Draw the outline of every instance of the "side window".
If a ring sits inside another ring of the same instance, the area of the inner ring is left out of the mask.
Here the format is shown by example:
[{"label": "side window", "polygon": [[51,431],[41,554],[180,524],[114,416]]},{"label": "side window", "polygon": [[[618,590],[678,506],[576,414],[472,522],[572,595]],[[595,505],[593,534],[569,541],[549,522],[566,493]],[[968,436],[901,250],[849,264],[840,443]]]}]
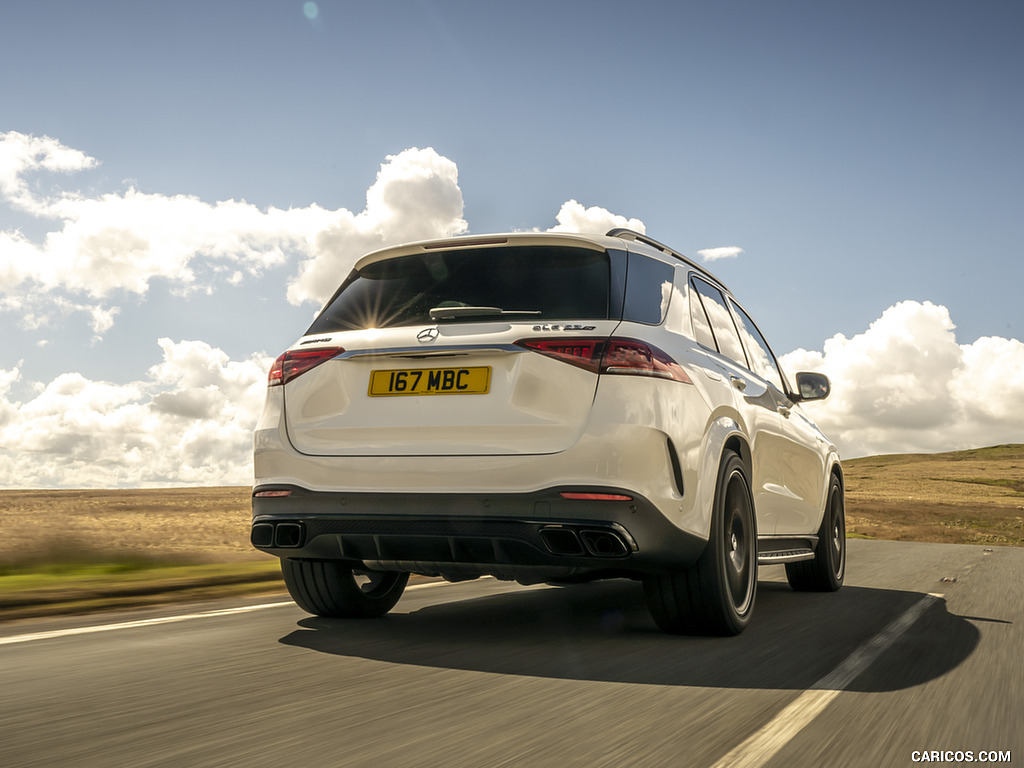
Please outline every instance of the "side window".
[{"label": "side window", "polygon": [[747,367],[745,355],[731,314],[721,291],[700,279],[694,278],[692,283],[700,297],[720,352],[742,366]]},{"label": "side window", "polygon": [[731,303],[739,322],[739,329],[747,350],[753,372],[773,385],[781,392],[785,391],[781,374],[772,352],[766,341],[747,313],[732,301]]},{"label": "side window", "polygon": [[626,295],[623,319],[650,325],[659,325],[665,317],[672,292],[674,271],[672,266],[663,262],[634,253],[629,253],[626,280]]},{"label": "side window", "polygon": [[717,345],[705,310],[701,299],[694,286],[691,284],[690,295],[690,301],[691,319],[696,341],[704,347],[717,351]]}]

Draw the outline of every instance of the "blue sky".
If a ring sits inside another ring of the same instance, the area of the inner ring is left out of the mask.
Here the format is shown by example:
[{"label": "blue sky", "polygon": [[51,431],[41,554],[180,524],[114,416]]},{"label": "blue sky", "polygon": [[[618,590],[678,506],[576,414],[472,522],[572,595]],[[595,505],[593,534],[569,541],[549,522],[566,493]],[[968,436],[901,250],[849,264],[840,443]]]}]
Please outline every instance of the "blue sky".
[{"label": "blue sky", "polygon": [[[292,289],[307,262],[318,261],[320,278],[364,250],[408,233],[419,235],[555,228],[567,202],[576,200],[590,223],[613,215],[639,220],[649,234],[690,255],[724,246],[743,252],[710,264],[758,320],[778,353],[805,367],[821,367],[858,397],[838,397],[816,416],[848,453],[955,448],[1024,438],[1024,359],[1020,344],[1024,181],[1023,8],[1010,0],[831,3],[403,2],[10,2],[0,3],[0,130],[8,151],[0,226],[0,484],[167,484],[245,480],[245,436],[254,406],[237,409],[210,398],[256,398],[255,370],[294,341],[316,309],[315,292]],[[378,222],[366,196],[380,173],[382,189],[415,191],[402,221]],[[212,222],[169,254],[157,253],[168,232],[192,232],[192,211]],[[331,247],[298,242],[306,232],[334,231]],[[158,407],[176,397],[193,405],[169,416]],[[178,454],[161,444],[153,429],[174,431]],[[127,262],[145,252],[152,263],[132,275]],[[152,451],[173,455],[176,461],[156,470]]]}]

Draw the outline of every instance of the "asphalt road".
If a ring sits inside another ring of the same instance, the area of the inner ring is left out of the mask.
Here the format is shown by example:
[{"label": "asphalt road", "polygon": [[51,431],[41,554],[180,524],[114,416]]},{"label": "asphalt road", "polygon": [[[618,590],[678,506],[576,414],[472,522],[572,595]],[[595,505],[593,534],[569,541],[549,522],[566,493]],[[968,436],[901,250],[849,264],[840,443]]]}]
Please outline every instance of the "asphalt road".
[{"label": "asphalt road", "polygon": [[198,604],[157,610],[0,625],[0,767],[40,766],[360,766],[436,768],[495,766],[915,766],[920,751],[963,752],[1024,762],[1024,549],[853,540],[847,586],[837,594],[796,594],[785,585],[781,567],[762,568],[756,614],[748,630],[737,638],[691,638],[660,635],[646,613],[639,584],[608,582],[571,588],[525,587],[489,580],[421,587],[407,592],[393,613],[381,620],[342,623],[309,617],[280,597]]}]

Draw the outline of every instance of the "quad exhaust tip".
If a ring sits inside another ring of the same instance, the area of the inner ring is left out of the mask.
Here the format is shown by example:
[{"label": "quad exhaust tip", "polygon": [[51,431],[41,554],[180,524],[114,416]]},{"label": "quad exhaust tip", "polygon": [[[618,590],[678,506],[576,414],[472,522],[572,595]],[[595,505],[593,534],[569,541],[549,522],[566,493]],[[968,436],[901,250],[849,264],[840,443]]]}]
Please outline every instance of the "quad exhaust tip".
[{"label": "quad exhaust tip", "polygon": [[577,531],[569,527],[553,526],[541,529],[540,536],[548,550],[553,554],[567,556],[580,556],[587,555],[604,558],[613,558],[624,557],[629,554],[629,547],[617,533],[611,530],[589,529]]},{"label": "quad exhaust tip", "polygon": [[627,547],[620,537],[612,531],[600,530],[584,530],[579,534],[588,552],[592,555],[600,557],[622,557],[628,554]]},{"label": "quad exhaust tip", "polygon": [[297,548],[302,546],[303,540],[303,527],[301,523],[280,522],[275,524],[267,523],[257,523],[252,526],[250,537],[251,544],[258,548],[268,548],[272,547],[285,548]]},{"label": "quad exhaust tip", "polygon": [[552,554],[568,556],[574,556],[583,555],[585,551],[583,544],[575,531],[569,528],[557,527],[547,527],[540,531],[541,538],[547,548]]}]

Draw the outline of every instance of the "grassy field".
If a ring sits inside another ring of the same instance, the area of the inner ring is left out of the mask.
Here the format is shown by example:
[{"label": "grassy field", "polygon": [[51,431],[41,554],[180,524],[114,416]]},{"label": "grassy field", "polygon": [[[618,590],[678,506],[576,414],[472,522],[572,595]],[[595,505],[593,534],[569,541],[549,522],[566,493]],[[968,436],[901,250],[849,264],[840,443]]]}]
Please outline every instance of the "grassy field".
[{"label": "grassy field", "polygon": [[893,540],[1024,546],[1024,445],[1003,445],[966,451],[935,454],[905,454],[862,458],[845,462],[848,535]]},{"label": "grassy field", "polygon": [[277,558],[257,552],[249,545],[250,493],[249,487],[136,490],[8,490],[0,498],[0,620],[138,606],[227,595],[283,590]]},{"label": "grassy field", "polygon": [[[282,589],[276,559],[253,550],[248,542],[250,507],[248,487],[127,490],[4,490],[0,504],[0,618],[140,604],[218,594]],[[1024,546],[1024,445],[1006,445],[961,452],[923,455],[913,454],[871,457],[846,461],[848,536],[914,541]]]},{"label": "grassy field", "polygon": [[0,496],[0,568],[72,562],[86,563],[107,562],[211,563],[272,560],[251,548],[248,541],[251,512],[249,487],[119,490],[8,490]]}]

